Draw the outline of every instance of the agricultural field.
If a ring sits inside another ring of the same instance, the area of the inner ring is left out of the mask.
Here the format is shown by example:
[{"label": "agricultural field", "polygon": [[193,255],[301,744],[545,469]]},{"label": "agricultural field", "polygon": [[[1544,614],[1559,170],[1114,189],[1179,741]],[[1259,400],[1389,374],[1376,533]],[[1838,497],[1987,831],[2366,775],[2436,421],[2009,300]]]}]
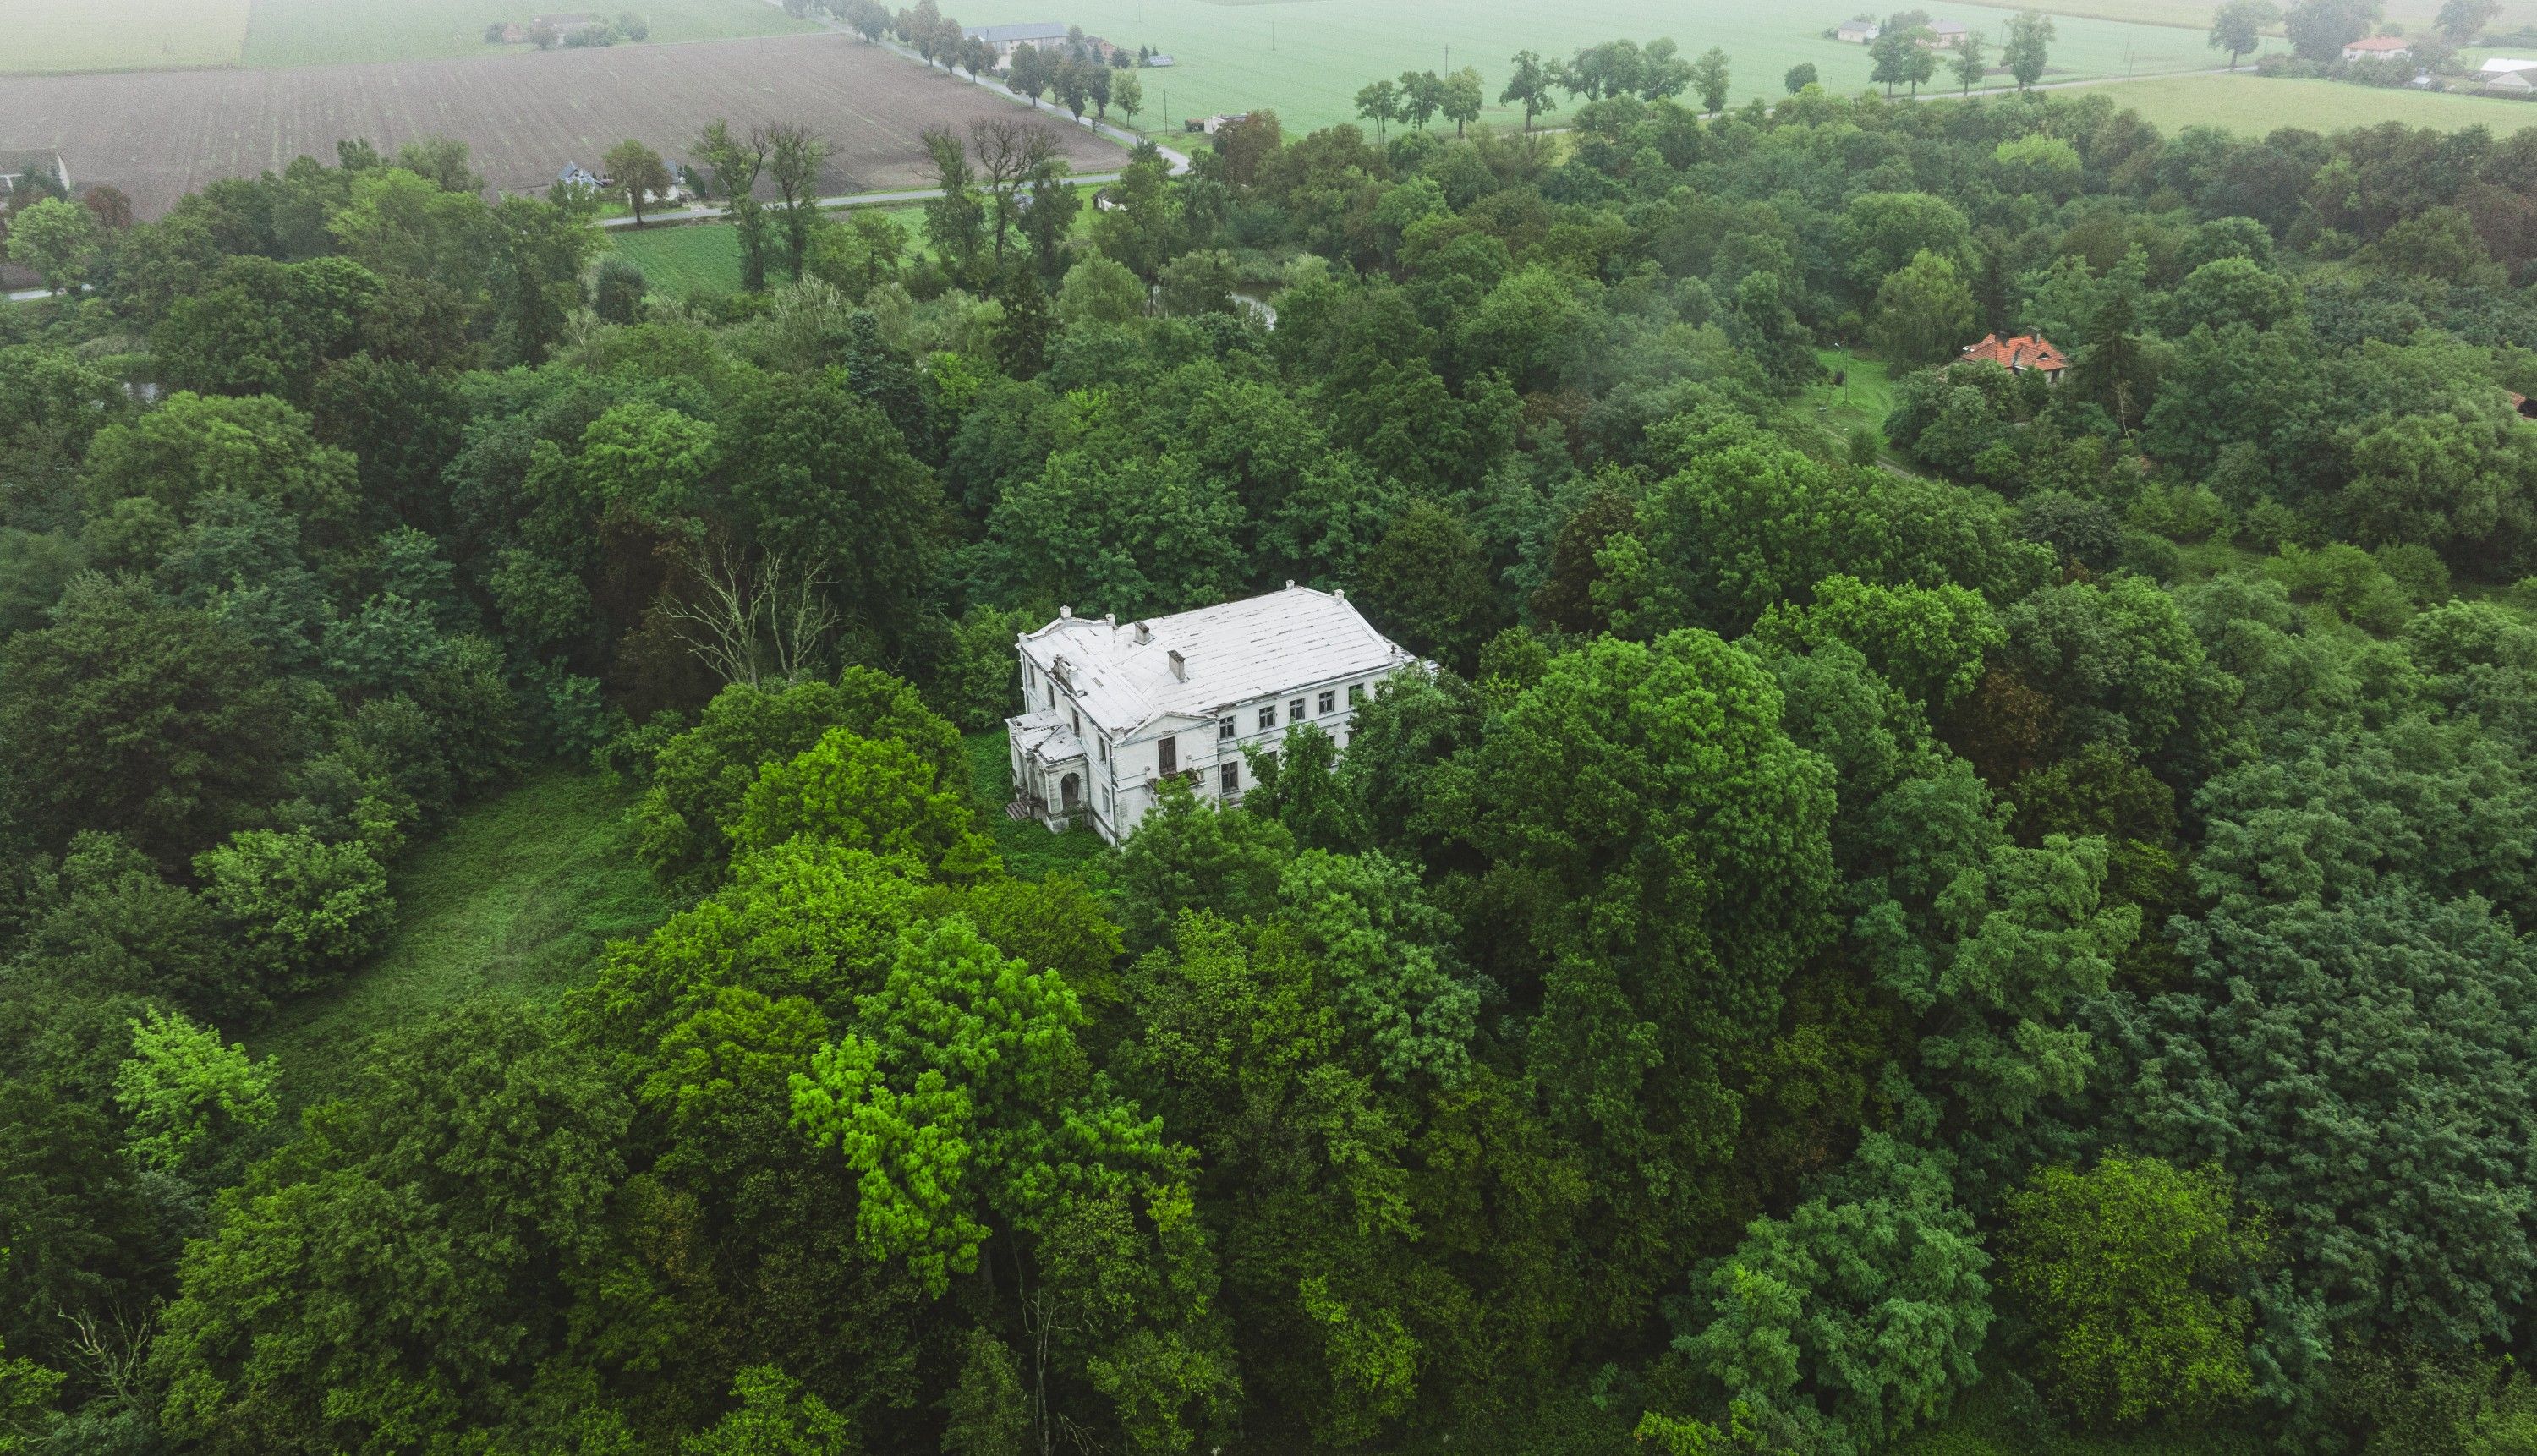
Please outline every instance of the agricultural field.
[{"label": "agricultural field", "polygon": [[[483,32],[493,21],[520,23],[551,8],[534,0],[253,0],[241,59],[248,65],[306,65],[527,53],[529,46],[488,44]],[[814,31],[814,22],[796,20],[761,0],[612,0],[588,8],[609,16],[630,11],[646,22],[648,45]]]},{"label": "agricultural field", "polygon": [[[2035,8],[2055,15],[2079,16],[2208,31],[2217,0],[2043,0]],[[2442,0],[2391,0],[2383,6],[2385,22],[2417,33],[2433,28]],[[2490,27],[2503,32],[2537,22],[2537,0],[2504,0]],[[2281,27],[2274,26],[2271,33],[2280,34]]]},{"label": "agricultural field", "polygon": [[[838,194],[919,184],[928,177],[919,133],[931,125],[964,126],[972,117],[1022,114],[1010,101],[844,35],[820,34],[675,45],[635,45],[491,58],[356,66],[28,78],[0,86],[0,134],[11,146],[59,148],[75,180],[119,185],[144,217],[157,216],[183,194],[220,177],[259,174],[303,154],[332,158],[337,139],[359,136],[387,150],[420,136],[446,135],[469,143],[478,169],[497,191],[543,190],[568,161],[595,165],[608,145],[638,137],[678,162],[702,124],[720,115],[737,125],[793,120],[813,126],[836,146],[821,189]],[[1123,159],[1118,146],[1083,129],[1041,118],[1078,170],[1105,170]]]},{"label": "agricultural field", "polygon": [[2433,94],[2313,79],[2273,79],[2250,76],[2208,75],[2150,79],[2107,87],[2109,95],[2166,132],[2200,123],[2257,135],[2287,125],[2328,132],[2394,121],[2450,132],[2481,124],[2501,135],[2537,125],[2537,104],[2518,100],[2450,94]]},{"label": "agricultural field", "polygon": [[[1687,54],[1722,46],[1733,64],[1732,102],[1783,95],[1782,78],[1790,66],[1811,61],[1829,90],[1846,93],[1865,89],[1871,65],[1865,47],[1833,41],[1822,32],[1863,8],[1861,0],[1799,0],[1765,8],[1714,0],[1694,7],[1655,0],[1600,0],[1582,6],[1543,7],[1515,0],[1474,0],[1448,9],[1403,5],[1337,7],[1287,0],[1236,4],[1112,0],[1071,0],[1057,17],[1127,46],[1147,45],[1174,55],[1177,65],[1142,77],[1149,107],[1139,124],[1159,131],[1188,116],[1261,106],[1273,107],[1290,133],[1354,119],[1353,94],[1367,81],[1408,70],[1477,67],[1492,104],[1483,119],[1520,122],[1520,111],[1494,104],[1512,54],[1526,47],[1556,56],[1610,37],[1673,37]],[[2200,31],[2069,16],[2059,20],[2048,82],[2189,71],[2222,64]],[[1052,19],[1044,0],[960,0],[946,8],[970,25]],[[2014,10],[1975,5],[1923,7],[1984,32],[1995,50]]]},{"label": "agricultural field", "polygon": [[5,40],[0,42],[0,72],[64,72],[145,67],[174,68],[236,65],[248,28],[250,0],[18,0],[6,9]]}]

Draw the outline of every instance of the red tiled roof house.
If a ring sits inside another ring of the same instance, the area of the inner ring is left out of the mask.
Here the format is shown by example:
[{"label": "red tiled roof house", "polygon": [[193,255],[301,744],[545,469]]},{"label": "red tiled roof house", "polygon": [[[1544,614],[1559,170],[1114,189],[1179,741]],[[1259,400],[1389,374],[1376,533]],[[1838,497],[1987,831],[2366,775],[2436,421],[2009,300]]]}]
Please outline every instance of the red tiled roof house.
[{"label": "red tiled roof house", "polygon": [[2056,384],[2069,363],[2068,358],[2041,336],[2023,335],[2003,339],[1993,333],[1963,349],[1965,360],[1994,362],[2013,372],[2037,371],[2043,373],[2049,383]]}]

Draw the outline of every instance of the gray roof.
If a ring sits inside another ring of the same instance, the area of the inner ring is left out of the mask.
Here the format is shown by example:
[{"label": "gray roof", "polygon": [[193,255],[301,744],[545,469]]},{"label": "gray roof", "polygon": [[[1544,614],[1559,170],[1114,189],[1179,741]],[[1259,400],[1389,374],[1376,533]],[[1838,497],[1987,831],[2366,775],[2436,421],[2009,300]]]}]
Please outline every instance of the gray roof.
[{"label": "gray roof", "polygon": [[1069,35],[1069,26],[1055,23],[1030,23],[995,26],[968,27],[963,30],[964,38],[981,39],[993,44],[1032,40],[1060,39]]},{"label": "gray roof", "polygon": [[[1021,639],[1022,648],[1045,671],[1063,662],[1076,701],[1090,725],[1110,733],[1128,732],[1164,717],[1213,718],[1225,707],[1329,681],[1392,670],[1416,659],[1378,633],[1342,595],[1290,586],[1280,592],[1143,621],[1147,640],[1138,641],[1138,623],[1066,615]],[[1169,655],[1180,653],[1187,676],[1174,676]]]}]

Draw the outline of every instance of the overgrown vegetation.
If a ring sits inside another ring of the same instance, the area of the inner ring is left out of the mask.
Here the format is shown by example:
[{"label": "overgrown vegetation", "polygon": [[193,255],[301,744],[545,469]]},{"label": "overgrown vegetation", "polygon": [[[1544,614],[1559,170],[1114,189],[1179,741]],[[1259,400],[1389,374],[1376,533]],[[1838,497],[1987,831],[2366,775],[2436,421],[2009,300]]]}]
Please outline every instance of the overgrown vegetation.
[{"label": "overgrown vegetation", "polygon": [[[129,226],[62,198],[45,259],[71,293],[0,317],[0,1448],[157,1453],[1278,1452],[2518,1451],[2537,1420],[2520,1357],[2536,1283],[2536,594],[2537,133],[2163,134],[2095,95],[1894,104],[1823,94],[1705,117],[1616,45],[1537,72],[1574,130],[1232,126],[1180,176],[1147,148],[1098,210],[1023,131],[934,134],[922,251],[891,222],[806,207],[817,137],[703,128],[744,265],[727,297],[664,299],[604,263],[582,199],[483,201],[461,148],[345,149]],[[1293,581],[1336,588],[1420,658],[1353,712],[1344,756],[1301,727],[1238,806],[1169,784],[1118,850],[1003,817],[1014,638],[1064,607],[1134,620]]]}]

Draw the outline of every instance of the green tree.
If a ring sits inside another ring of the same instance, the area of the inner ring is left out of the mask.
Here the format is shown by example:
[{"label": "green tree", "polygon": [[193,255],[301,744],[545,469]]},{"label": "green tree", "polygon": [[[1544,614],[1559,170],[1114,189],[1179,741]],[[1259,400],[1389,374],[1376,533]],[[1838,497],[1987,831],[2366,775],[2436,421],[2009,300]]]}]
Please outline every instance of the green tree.
[{"label": "green tree", "polygon": [[1029,1409],[1010,1349],[987,1330],[973,1328],[966,1338],[960,1374],[947,1402],[948,1414],[943,1443],[943,1456],[1024,1456],[1030,1424]]},{"label": "green tree", "polygon": [[[2272,0],[2224,0],[2216,12],[2208,39],[2209,48],[2226,51],[2230,58],[2229,70],[2235,71],[2242,55],[2259,46],[2261,31],[2280,22],[2281,10]],[[2459,3],[2475,3],[2475,0],[2459,0]]]},{"label": "green tree", "polygon": [[2445,0],[2437,17],[2437,26],[2440,36],[2454,46],[2464,47],[2472,43],[2483,29],[2503,9],[2498,0]]},{"label": "green tree", "polygon": [[327,982],[377,944],[395,911],[384,872],[366,846],[357,841],[329,844],[306,831],[241,830],[223,845],[195,856],[194,866],[211,904],[228,919],[246,956],[275,991],[293,995]]},{"label": "green tree", "polygon": [[1813,62],[1804,62],[1790,68],[1784,77],[1784,88],[1791,96],[1800,93],[1807,87],[1819,84],[1819,73]]},{"label": "green tree", "polygon": [[113,584],[93,576],[73,581],[56,609],[53,626],[18,635],[0,650],[0,743],[6,750],[0,787],[11,814],[41,846],[60,846],[81,830],[120,831],[161,863],[176,867],[281,796],[286,769],[301,745],[296,700],[270,674],[265,658],[243,636],[201,612],[166,604],[138,583]]},{"label": "green tree", "polygon": [[1412,503],[1360,560],[1357,567],[1358,596],[1379,625],[1416,653],[1433,655],[1465,672],[1475,664],[1481,645],[1508,622],[1480,541],[1459,518],[1443,507],[1423,500]]},{"label": "green tree", "polygon": [[491,211],[491,242],[488,263],[493,307],[495,350],[505,361],[539,364],[562,338],[566,319],[583,303],[582,275],[599,246],[598,233],[585,217],[542,199],[515,196],[502,199]]},{"label": "green tree", "polygon": [[1510,78],[1499,98],[1501,104],[1513,103],[1523,106],[1525,117],[1525,130],[1529,132],[1533,119],[1539,114],[1556,109],[1550,94],[1556,82],[1553,67],[1545,64],[1537,53],[1526,49],[1512,57]]},{"label": "green tree", "polygon": [[1965,95],[1969,95],[1972,87],[1982,82],[1988,72],[1984,35],[1980,32],[1968,31],[1958,43],[1950,68]]},{"label": "green tree", "polygon": [[711,1427],[687,1436],[680,1445],[681,1456],[855,1456],[861,1449],[847,1420],[775,1366],[745,1367],[736,1374],[731,1392],[738,1404]]},{"label": "green tree", "polygon": [[1711,46],[1692,65],[1692,84],[1700,98],[1704,111],[1711,113],[1723,112],[1729,93],[1729,59],[1721,47]]},{"label": "green tree", "polygon": [[625,199],[637,226],[641,225],[646,202],[667,196],[674,180],[658,153],[638,140],[628,138],[610,150],[603,158],[603,166],[618,192]]},{"label": "green tree", "polygon": [[905,855],[948,877],[967,877],[990,871],[996,863],[993,846],[977,829],[975,815],[958,784],[943,785],[935,768],[902,741],[866,738],[845,728],[834,728],[790,761],[767,763],[744,796],[729,830],[735,852],[744,854],[807,837],[883,855]]},{"label": "green tree", "polygon": [[1974,325],[1976,313],[1972,292],[1961,280],[1954,265],[1938,253],[1922,251],[1908,266],[1887,277],[1877,290],[1871,332],[1880,350],[1894,360],[1909,363],[1934,362],[1954,356]]},{"label": "green tree", "polygon": [[87,208],[60,198],[42,198],[12,216],[6,236],[8,259],[35,273],[47,288],[59,293],[76,290],[85,284],[99,241],[95,218]]},{"label": "green tree", "polygon": [[2234,1292],[2244,1275],[2262,1263],[2268,1240],[2262,1221],[2237,1211],[2234,1184],[2216,1169],[2180,1170],[2160,1160],[2109,1157],[2085,1172],[2064,1165],[2043,1168],[2003,1203],[2008,1225],[2004,1287],[2033,1310],[2043,1329],[2044,1365],[2055,1400],[2087,1422],[2137,1423],[2171,1416],[2195,1417],[2243,1399],[2253,1390],[2246,1351],[2251,1315],[2246,1299]]},{"label": "green tree", "polygon": [[1969,1216],[1957,1207],[1943,1159],[1873,1132],[1825,1189],[1781,1220],[1755,1220],[1732,1255],[1710,1265],[1698,1280],[1675,1350],[1778,1444],[1793,1441],[1798,1448],[1875,1449],[1942,1412],[1952,1394],[1977,1378],[1976,1359],[1991,1321],[1984,1256]]},{"label": "green tree", "polygon": [[563,1357],[574,1290],[597,1276],[606,1251],[608,1199],[622,1178],[628,1106],[588,1054],[562,1042],[542,1013],[519,1005],[478,1004],[424,1018],[389,1037],[358,1066],[347,1097],[309,1109],[288,1154],[259,1165],[224,1201],[211,1233],[190,1244],[153,1356],[169,1380],[161,1420],[170,1435],[216,1453],[357,1449],[391,1427],[417,1447],[516,1429],[518,1372]]},{"label": "green tree", "polygon": [[128,1121],[127,1147],[144,1166],[171,1172],[217,1153],[225,1145],[262,1130],[279,1111],[272,1086],[277,1073],[275,1058],[251,1059],[241,1044],[222,1047],[217,1031],[151,1007],[145,1021],[130,1021],[132,1054],[115,1072],[115,1100]]},{"label": "green tree", "polygon": [[357,466],[352,454],[317,443],[307,416],[282,401],[269,398],[227,399],[180,393],[129,423],[110,424],[97,432],[82,473],[90,509],[96,516],[143,507],[174,524],[191,523],[205,500],[217,493],[230,493],[270,505],[300,525],[302,541],[312,547],[341,543],[357,512]]},{"label": "green tree", "polygon": [[2381,14],[2380,0],[2295,0],[2284,15],[2284,28],[2298,56],[2315,65],[2330,65],[2340,60],[2343,47],[2372,33]]},{"label": "green tree", "polygon": [[[754,196],[755,187],[767,164],[771,144],[762,128],[735,137],[725,119],[717,118],[703,129],[692,148],[693,153],[713,174],[713,189],[723,197],[725,217],[734,224],[741,248],[743,288],[754,292],[765,287],[770,238],[763,206]],[[929,218],[935,205],[928,204]]]},{"label": "green tree", "polygon": [[2023,91],[2040,79],[2046,69],[2049,43],[2055,37],[2054,21],[2040,12],[2028,9],[2011,18],[2000,57]]},{"label": "green tree", "polygon": [[1464,67],[1445,77],[1439,106],[1442,115],[1456,124],[1456,137],[1462,137],[1467,124],[1478,119],[1486,100],[1482,78],[1475,68]]},{"label": "green tree", "polygon": [[1207,909],[1232,919],[1271,910],[1284,868],[1294,853],[1293,834],[1274,819],[1198,799],[1185,783],[1165,784],[1158,800],[1121,847],[1115,876],[1125,892],[1119,907],[1129,947],[1140,951],[1161,942],[1185,912]]},{"label": "green tree", "polygon": [[1377,80],[1360,89],[1353,99],[1357,116],[1376,122],[1379,138],[1390,122],[1401,115],[1401,96],[1398,84],[1390,80]]}]

